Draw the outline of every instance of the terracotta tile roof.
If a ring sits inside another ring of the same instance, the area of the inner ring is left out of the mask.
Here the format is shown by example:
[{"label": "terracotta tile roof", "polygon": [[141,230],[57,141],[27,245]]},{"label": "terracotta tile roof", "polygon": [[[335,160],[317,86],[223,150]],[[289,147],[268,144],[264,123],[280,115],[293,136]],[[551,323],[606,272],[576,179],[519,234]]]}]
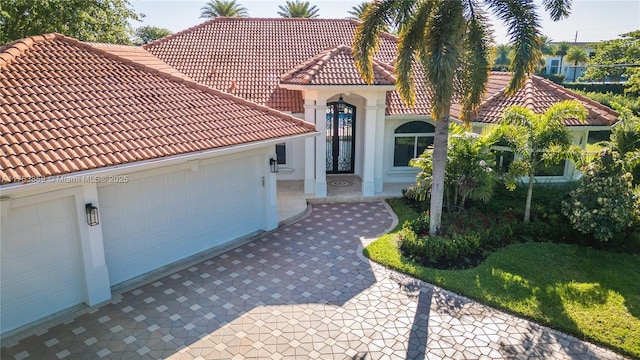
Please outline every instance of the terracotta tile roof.
[{"label": "terracotta tile roof", "polygon": [[[497,123],[503,110],[512,105],[518,105],[526,107],[539,114],[544,113],[552,104],[565,100],[575,100],[583,104],[588,109],[587,123],[582,123],[575,119],[570,119],[564,122],[566,126],[608,126],[612,125],[618,121],[619,114],[613,110],[599,103],[594,101],[543,78],[536,76],[532,76],[518,92],[512,96],[508,97],[504,95],[504,88],[490,95],[480,108],[477,115],[473,121],[483,123]],[[509,73],[494,73],[494,77],[499,76],[504,77],[508,83]]]},{"label": "terracotta tile roof", "polygon": [[[345,45],[340,46],[328,49],[297,66],[280,77],[281,83],[306,85],[360,85],[367,86],[367,84],[358,73],[353,56],[351,48]],[[396,80],[393,74],[393,67],[374,58],[373,64],[375,85],[395,85]]]},{"label": "terracotta tile roof", "polygon": [[163,61],[139,46],[132,46],[115,44],[91,42],[85,42],[86,44],[124,59],[129,60],[138,64],[141,64],[150,68],[165,72],[178,77],[190,80],[187,76],[180,72]]},{"label": "terracotta tile roof", "polygon": [[[304,111],[302,95],[300,91],[287,90],[278,86],[280,77],[298,65],[307,61],[327,49],[342,45],[351,46],[354,32],[359,23],[353,20],[343,19],[300,19],[216,18],[143,46],[147,50],[160,58],[195,81],[215,88],[279,110],[300,113]],[[389,64],[394,60],[397,38],[384,33],[376,58],[380,61]]]},{"label": "terracotta tile roof", "polygon": [[58,34],[49,34],[15,41],[0,48],[0,154],[0,183],[18,182],[27,177],[58,175],[122,164],[314,132],[312,125],[280,112],[134,62]]},{"label": "terracotta tile roof", "polygon": [[[347,19],[297,19],[217,18],[143,46],[147,50],[196,81],[276,109],[300,113],[304,112],[301,92],[284,89],[278,86],[279,81],[295,84],[352,85],[362,81],[352,67],[353,59],[347,56],[347,49],[353,46],[353,36],[359,22]],[[536,111],[544,111],[555,101],[569,97],[585,103],[590,110],[589,125],[602,125],[614,123],[618,115],[612,110],[549,82],[540,86],[542,78],[533,79]],[[510,74],[494,72],[490,74],[485,97],[492,100],[482,107],[479,121],[490,122],[508,105],[527,99],[522,90],[513,98],[504,98],[503,93],[510,79]],[[396,91],[387,92],[387,115],[430,115],[429,89],[416,69],[416,104],[412,107],[405,106]],[[383,34],[375,63],[381,70],[380,75],[389,81],[388,75],[394,72],[387,70],[394,61],[398,38],[388,34]],[[453,103],[451,115],[460,119],[461,106]]]}]

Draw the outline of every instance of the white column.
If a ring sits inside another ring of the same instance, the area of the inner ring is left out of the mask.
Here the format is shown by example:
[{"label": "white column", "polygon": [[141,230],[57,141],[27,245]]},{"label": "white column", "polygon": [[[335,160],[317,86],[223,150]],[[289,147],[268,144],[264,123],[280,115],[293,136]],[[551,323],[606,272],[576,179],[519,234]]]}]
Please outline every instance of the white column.
[{"label": "white column", "polygon": [[98,215],[100,216],[100,210],[97,188],[95,183],[84,183],[82,186],[82,195],[75,199],[78,213],[81,242],[82,258],[83,258],[86,289],[86,301],[87,305],[91,306],[110,299],[111,298],[110,283],[108,271],[106,264],[101,224],[93,226],[87,225],[85,208],[85,204],[90,203],[94,206],[98,207]]},{"label": "white column", "polygon": [[376,193],[383,192],[383,181],[384,137],[385,118],[386,100],[386,94],[383,94],[383,97],[377,100],[376,133],[374,167],[374,189]]},{"label": "white column", "polygon": [[373,196],[375,192],[375,183],[374,178],[375,160],[376,152],[375,148],[376,142],[377,118],[377,112],[378,108],[376,102],[376,98],[367,98],[367,102],[365,116],[364,152],[363,161],[362,186],[362,196]]},{"label": "white column", "polygon": [[327,109],[326,104],[326,98],[318,97],[316,100],[315,113],[316,111],[316,128],[319,134],[316,138],[315,161],[315,196],[318,198],[325,198],[327,195],[326,170],[326,113]]},{"label": "white column", "polygon": [[265,194],[264,221],[263,230],[268,231],[278,228],[278,214],[277,191],[277,178],[276,173],[271,173],[270,159],[276,159],[277,157],[276,153],[271,153],[271,150],[265,151],[265,155],[260,157],[263,161],[263,169],[266,169],[263,183]]},{"label": "white column", "polygon": [[[305,138],[304,169],[304,194],[313,194],[315,191],[315,138]],[[305,121],[315,124],[315,100],[311,99],[305,99],[304,110],[305,108]]]}]

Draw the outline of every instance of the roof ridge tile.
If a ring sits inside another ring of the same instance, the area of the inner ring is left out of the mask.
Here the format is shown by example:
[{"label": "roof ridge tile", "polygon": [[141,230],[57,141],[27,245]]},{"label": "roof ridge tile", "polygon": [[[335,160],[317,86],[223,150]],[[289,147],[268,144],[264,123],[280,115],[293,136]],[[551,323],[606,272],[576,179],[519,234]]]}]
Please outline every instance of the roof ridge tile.
[{"label": "roof ridge tile", "polygon": [[[308,70],[300,82],[303,84],[308,84],[312,82],[332,60],[340,54],[345,53],[350,57],[353,58],[353,49],[349,46],[345,44],[341,44],[336,46],[327,48],[314,56],[292,68],[280,77],[280,82],[287,83],[295,79],[296,75],[303,71]],[[396,80],[393,67],[380,60],[373,58],[374,71],[382,74],[388,82],[395,84]]]},{"label": "roof ridge tile", "polygon": [[42,42],[52,37],[55,37],[55,34],[46,34],[40,35],[31,36],[15,40],[4,45],[0,47],[0,59],[4,61],[0,61],[0,69],[3,69],[16,58],[32,47],[34,44]]}]

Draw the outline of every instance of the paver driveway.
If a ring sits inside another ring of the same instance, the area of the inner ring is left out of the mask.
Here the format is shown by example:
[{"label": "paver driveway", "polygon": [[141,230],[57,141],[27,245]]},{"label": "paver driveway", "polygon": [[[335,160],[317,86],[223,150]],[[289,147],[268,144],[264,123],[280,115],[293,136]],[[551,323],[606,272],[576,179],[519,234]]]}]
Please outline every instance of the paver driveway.
[{"label": "paver driveway", "polygon": [[619,358],[616,354],[557,332],[484,306],[368,262],[361,254],[361,243],[381,234],[391,226],[394,218],[383,202],[360,203],[315,204],[309,216],[240,247],[116,296],[111,303],[86,310],[65,324],[59,324],[2,349],[2,359],[136,359],[140,358],[199,359],[281,359],[285,358],[322,359],[552,358],[609,359]]}]

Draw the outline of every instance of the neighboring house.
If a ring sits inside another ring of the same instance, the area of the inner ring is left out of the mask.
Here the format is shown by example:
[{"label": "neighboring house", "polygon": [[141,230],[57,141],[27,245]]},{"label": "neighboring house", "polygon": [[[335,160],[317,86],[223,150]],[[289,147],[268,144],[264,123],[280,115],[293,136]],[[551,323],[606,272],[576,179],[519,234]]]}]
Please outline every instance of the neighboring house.
[{"label": "neighboring house", "polygon": [[[583,75],[586,70],[586,63],[578,63],[577,65],[567,60],[565,55],[561,61],[561,57],[557,55],[545,55],[545,73],[548,75],[561,74],[565,76],[565,81],[573,81],[574,77],[574,68],[575,70],[575,79],[579,79]],[[592,43],[582,42],[576,42],[568,44],[571,46],[578,46],[584,48],[588,56],[591,57],[593,53]],[[560,43],[550,43],[556,45]]]},{"label": "neighboring house", "polygon": [[[353,173],[362,179],[362,196],[372,196],[382,191],[384,184],[413,182],[417,170],[408,166],[409,159],[417,156],[434,141],[434,121],[430,117],[428,94],[417,67],[417,101],[414,107],[405,107],[394,87],[393,63],[398,38],[384,33],[374,63],[375,75],[374,85],[366,85],[358,74],[351,54],[354,34],[359,22],[352,20],[305,19],[216,18],[142,47],[195,81],[273,108],[290,113],[316,125],[323,134],[313,139],[286,141],[276,148],[282,168],[278,180],[304,180],[304,192],[320,198],[327,196],[327,174]],[[610,109],[536,76],[528,86],[506,101],[515,104],[535,103],[535,111],[544,112],[553,102],[565,99],[575,99],[589,108],[589,121],[585,124],[568,123],[574,134],[576,144],[585,145],[589,131],[608,129],[617,121],[618,114]],[[510,78],[509,73],[491,73],[487,87],[487,98],[473,124],[476,129],[496,120],[504,104],[494,100],[504,92]],[[568,164],[559,171],[555,168],[552,178],[565,181],[575,177],[574,169]],[[460,105],[454,104],[451,115],[460,119]]]},{"label": "neighboring house", "polygon": [[92,305],[110,299],[112,286],[211,248],[229,246],[235,239],[277,227],[276,176],[271,172],[270,159],[275,158],[274,144],[315,135],[314,127],[294,117],[193,82],[139,48],[113,47],[112,54],[56,33],[19,40],[0,47],[0,139],[1,267],[1,334],[81,303]]}]

